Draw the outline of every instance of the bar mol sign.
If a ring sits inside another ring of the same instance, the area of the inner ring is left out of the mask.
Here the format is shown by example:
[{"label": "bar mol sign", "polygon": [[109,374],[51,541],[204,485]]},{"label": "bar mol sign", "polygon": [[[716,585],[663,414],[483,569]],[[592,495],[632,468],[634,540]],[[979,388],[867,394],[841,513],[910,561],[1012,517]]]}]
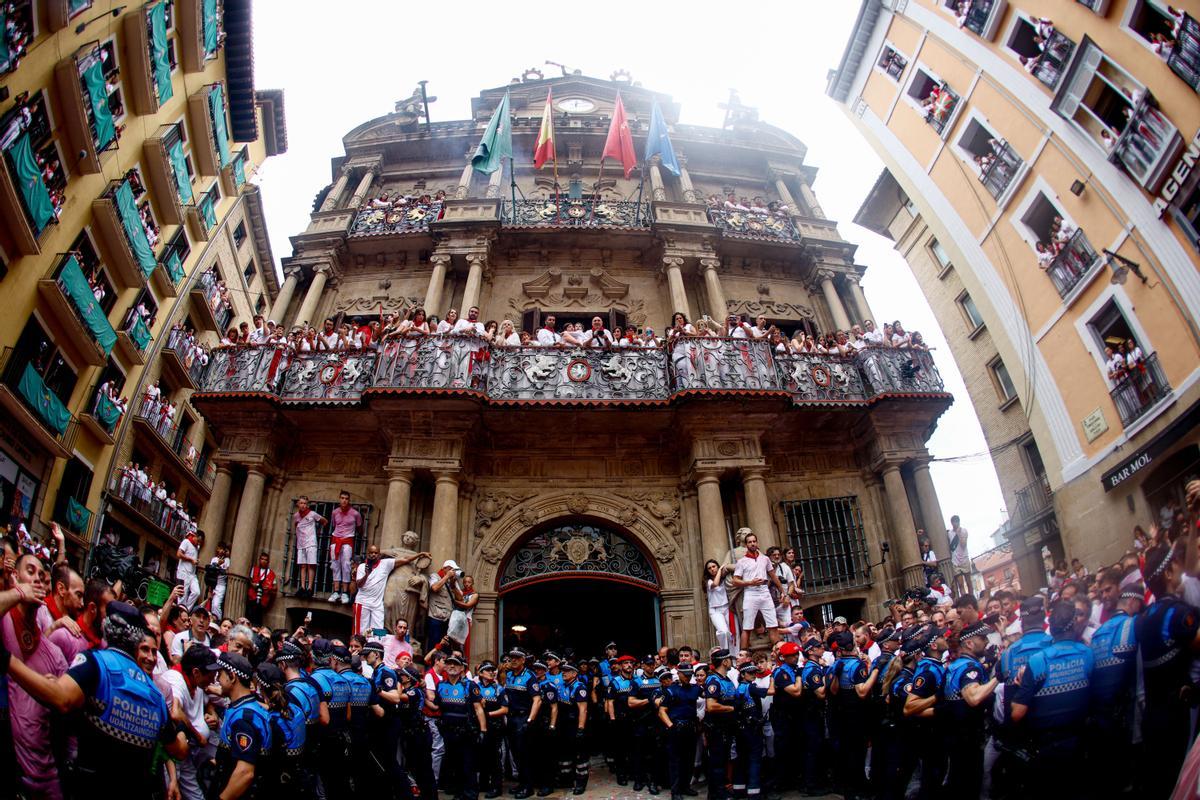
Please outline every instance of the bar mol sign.
[{"label": "bar mol sign", "polygon": [[1198,129],[1186,150],[1182,153],[1161,189],[1153,204],[1156,214],[1161,217],[1175,197],[1195,167],[1200,155],[1200,129]]}]

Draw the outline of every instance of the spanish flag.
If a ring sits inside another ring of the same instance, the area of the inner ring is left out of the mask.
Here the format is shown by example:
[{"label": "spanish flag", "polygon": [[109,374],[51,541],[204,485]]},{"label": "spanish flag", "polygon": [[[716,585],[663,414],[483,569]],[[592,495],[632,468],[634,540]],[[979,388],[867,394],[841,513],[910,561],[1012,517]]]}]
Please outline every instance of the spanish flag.
[{"label": "spanish flag", "polygon": [[553,161],[556,168],[556,159],[554,139],[552,95],[552,90],[548,90],[548,94],[534,151],[534,167],[540,170],[548,160]]}]

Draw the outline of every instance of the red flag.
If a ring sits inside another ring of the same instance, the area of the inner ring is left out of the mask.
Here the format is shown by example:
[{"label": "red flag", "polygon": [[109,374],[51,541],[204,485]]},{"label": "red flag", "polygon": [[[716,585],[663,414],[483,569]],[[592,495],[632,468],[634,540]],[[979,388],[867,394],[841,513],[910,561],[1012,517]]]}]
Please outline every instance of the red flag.
[{"label": "red flag", "polygon": [[556,164],[556,159],[554,139],[552,98],[552,90],[549,89],[533,157],[535,168],[539,169],[543,167],[547,160],[551,160]]},{"label": "red flag", "polygon": [[629,178],[632,170],[636,164],[636,157],[633,143],[621,97],[618,91],[613,115],[601,158],[601,162],[610,157],[619,160],[623,166],[625,178]]}]

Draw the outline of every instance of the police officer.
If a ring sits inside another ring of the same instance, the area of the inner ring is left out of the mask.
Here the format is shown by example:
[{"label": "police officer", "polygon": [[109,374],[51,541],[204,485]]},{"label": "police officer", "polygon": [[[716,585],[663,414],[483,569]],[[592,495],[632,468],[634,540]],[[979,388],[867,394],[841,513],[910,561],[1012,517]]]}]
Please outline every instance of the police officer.
[{"label": "police officer", "polygon": [[885,706],[883,690],[883,680],[889,666],[899,648],[901,634],[900,629],[886,627],[878,633],[875,640],[882,652],[870,663],[868,681],[873,685],[867,700],[868,734],[871,740],[870,779],[873,794],[877,795],[882,791],[881,778],[884,772],[883,757],[885,750],[879,744],[881,729],[885,714]]},{"label": "police officer", "polygon": [[497,665],[491,661],[485,661],[479,665],[479,687],[484,713],[487,718],[487,731],[483,736],[479,754],[479,782],[487,798],[498,798],[503,792],[503,775],[501,759],[501,747],[506,731],[506,723],[510,710],[506,687],[497,681]]},{"label": "police officer", "polygon": [[836,775],[846,798],[855,798],[862,792],[867,741],[867,707],[865,698],[869,691],[867,664],[856,648],[854,637],[850,631],[840,631],[833,636],[831,642],[838,654],[827,681],[830,703],[830,730],[836,754]]},{"label": "police officer", "polygon": [[658,735],[660,728],[655,702],[661,688],[661,678],[655,674],[653,654],[642,659],[642,673],[632,679],[632,687],[627,701],[632,744],[630,758],[634,792],[639,792],[648,787],[650,794],[657,795],[660,791],[654,771],[656,766],[661,760],[658,755]]},{"label": "police officer", "polygon": [[1048,626],[1054,642],[1030,656],[1028,663],[1011,681],[1005,692],[1013,691],[1011,717],[1018,730],[1022,731],[1031,756],[1026,773],[1026,789],[1035,797],[1068,797],[1075,791],[1082,743],[1082,727],[1088,712],[1088,700],[1094,661],[1091,649],[1075,640],[1076,610],[1073,602],[1060,600],[1051,604]]},{"label": "police officer", "polygon": [[268,759],[272,746],[270,713],[259,701],[252,688],[254,669],[246,658],[236,653],[224,653],[218,659],[219,666],[218,681],[223,696],[230,702],[222,721],[217,739],[216,770],[210,788],[211,798],[234,798],[263,796],[267,776],[258,767]]},{"label": "police officer", "polygon": [[529,797],[533,790],[532,773],[529,748],[530,732],[529,719],[533,701],[533,689],[536,684],[534,673],[525,666],[525,653],[517,648],[507,653],[508,667],[502,674],[501,680],[504,685],[509,708],[507,738],[508,751],[515,764],[518,785],[511,795],[518,800]]},{"label": "police officer", "polygon": [[[159,743],[176,759],[187,756],[186,738],[177,725],[170,721],[166,702],[148,674],[156,660],[156,638],[138,609],[122,601],[109,601],[102,627],[106,649],[91,649],[81,652],[67,673],[53,680],[35,671],[19,659],[11,659],[8,651],[0,646],[0,675],[5,673],[33,698],[64,715],[82,708],[84,724],[79,727],[78,752],[73,771],[77,779],[93,791],[98,787],[121,787],[121,796],[127,800],[141,800],[160,794],[158,774],[151,766]],[[124,714],[123,709],[137,709],[137,715]]]},{"label": "police officer", "polygon": [[926,645],[937,634],[932,625],[905,627],[897,656],[890,662],[882,680],[886,711],[880,730],[880,745],[885,751],[879,800],[903,800],[914,770],[920,742],[917,719],[906,715],[907,700],[913,687],[914,671]]},{"label": "police officer", "polygon": [[1131,726],[1138,648],[1135,632],[1135,615],[1140,612],[1145,592],[1144,585],[1137,583],[1121,589],[1118,576],[1111,574],[1101,577],[1100,587],[1102,602],[1111,607],[1112,614],[1092,635],[1090,645],[1093,651],[1094,667],[1091,682],[1091,711],[1087,727],[1088,737],[1087,754],[1100,769],[1089,770],[1096,778],[1096,795],[1104,794],[1105,787],[1124,789],[1129,776],[1128,770],[1121,767],[1129,763],[1128,750],[1131,744]]},{"label": "police officer", "polygon": [[775,765],[774,788],[778,793],[787,789],[789,776],[795,774],[801,752],[800,729],[800,712],[802,687],[799,667],[800,647],[796,642],[784,642],[779,647],[779,657],[781,662],[772,673],[771,680],[774,696],[769,712],[774,741]]},{"label": "police officer", "polygon": [[260,694],[268,709],[271,733],[271,747],[268,762],[256,768],[256,772],[261,771],[260,780],[263,786],[272,787],[276,784],[287,789],[296,797],[312,797],[312,783],[304,780],[303,761],[307,732],[307,723],[304,710],[292,700],[286,689],[286,679],[282,671],[274,663],[264,662],[256,668],[256,678]]},{"label": "police officer", "polygon": [[1030,656],[1050,644],[1052,638],[1044,631],[1045,617],[1045,607],[1043,598],[1039,595],[1033,595],[1022,602],[1020,607],[1022,636],[1004,651],[998,666],[998,675],[1001,681],[1011,681],[1019,669],[1027,663]]},{"label": "police officer", "polygon": [[[758,668],[752,661],[739,667],[740,680],[736,688],[736,722],[735,747],[737,756],[734,765],[732,786],[735,793],[752,799],[761,795],[761,770],[765,741],[763,727],[765,721],[762,706],[762,698],[775,695],[775,683],[769,679],[766,686],[757,685]],[[788,762],[790,768],[795,762]]]},{"label": "police officer", "polygon": [[693,667],[682,664],[677,669],[678,680],[665,688],[658,702],[658,716],[666,730],[668,762],[668,773],[672,800],[682,800],[683,796],[695,794],[690,787],[690,783],[696,751],[698,703],[703,688],[692,682]]},{"label": "police officer", "polygon": [[[825,745],[825,681],[826,671],[820,660],[825,652],[824,642],[818,637],[811,637],[803,643],[802,648],[806,660],[800,672],[800,685],[797,731],[800,751],[803,755],[803,773],[802,792],[807,795],[824,794],[821,788],[825,783],[821,756]],[[777,682],[775,699],[772,706],[789,692]]]},{"label": "police officer", "polygon": [[320,794],[315,785],[319,779],[311,769],[311,765],[315,763],[319,750],[319,739],[329,721],[328,705],[322,699],[317,685],[301,668],[308,660],[307,654],[301,646],[290,640],[285,640],[280,645],[275,657],[275,664],[281,669],[286,680],[284,687],[291,703],[300,711],[306,726],[304,752],[297,766],[299,783],[311,787],[312,794]]},{"label": "police officer", "polygon": [[351,764],[358,783],[369,786],[375,783],[371,778],[379,776],[379,772],[371,762],[368,728],[372,690],[371,681],[351,667],[352,657],[347,646],[338,643],[331,650],[331,664],[348,686],[348,730],[350,745]]},{"label": "police officer", "polygon": [[725,800],[729,797],[726,787],[726,775],[731,756],[735,730],[736,686],[728,676],[732,663],[732,657],[728,650],[721,648],[713,651],[710,659],[712,668],[704,684],[705,710],[705,734],[708,777],[708,800]]},{"label": "police officer", "polygon": [[949,766],[948,797],[981,797],[983,775],[983,754],[986,736],[985,725],[991,699],[999,681],[990,675],[980,660],[987,648],[987,637],[991,629],[986,623],[978,621],[959,632],[959,654],[947,667],[944,694],[946,723],[950,727],[946,738]]},{"label": "police officer", "polygon": [[399,703],[397,713],[400,723],[400,743],[406,770],[418,787],[422,800],[437,800],[437,785],[432,763],[432,738],[423,709],[426,697],[419,672],[410,665],[397,671],[400,683]]},{"label": "police officer", "polygon": [[567,758],[566,767],[573,770],[574,777],[572,793],[580,796],[586,789],[589,778],[589,756],[586,744],[586,730],[589,694],[587,684],[578,677],[578,670],[574,664],[563,662],[562,671],[564,687],[558,700],[559,708],[558,722],[561,726],[562,733],[563,751]]},{"label": "police officer", "polygon": [[441,774],[441,787],[460,800],[478,800],[478,777],[476,769],[476,748],[489,727],[482,705],[482,698],[478,684],[467,679],[463,673],[465,664],[457,654],[445,658],[446,679],[437,684],[433,699],[440,712],[438,726],[445,745]]},{"label": "police officer", "polygon": [[320,750],[317,760],[317,769],[328,797],[347,796],[351,790],[349,763],[349,743],[348,734],[350,685],[333,666],[333,642],[319,637],[312,643],[312,658],[315,668],[312,673],[312,678],[319,690],[321,699],[329,709],[329,722],[320,738]]},{"label": "police officer", "polygon": [[605,704],[611,738],[611,749],[613,756],[616,781],[621,786],[627,785],[631,769],[631,728],[628,702],[633,690],[633,671],[635,659],[629,655],[623,655],[616,660],[616,670],[610,679]]},{"label": "police officer", "polygon": [[375,786],[383,789],[385,796],[411,798],[411,785],[406,771],[401,768],[398,759],[401,724],[398,712],[401,690],[399,677],[395,670],[385,664],[383,643],[376,641],[369,641],[362,648],[362,658],[371,669],[370,686],[370,712],[368,716],[368,738],[373,770],[386,779]]},{"label": "police officer", "polygon": [[918,741],[922,743],[921,756],[921,790],[918,798],[934,798],[940,793],[946,772],[945,728],[939,706],[942,699],[946,672],[941,659],[948,646],[941,630],[932,629],[921,635],[925,645],[922,657],[917,661],[911,688],[905,701],[904,713],[910,720]]},{"label": "police officer", "polygon": [[553,741],[558,719],[558,691],[556,683],[548,678],[548,669],[546,664],[540,660],[533,663],[535,678],[529,687],[533,697],[528,724],[530,733],[529,758],[532,779],[537,787],[537,796],[544,797],[553,792],[557,763]]}]

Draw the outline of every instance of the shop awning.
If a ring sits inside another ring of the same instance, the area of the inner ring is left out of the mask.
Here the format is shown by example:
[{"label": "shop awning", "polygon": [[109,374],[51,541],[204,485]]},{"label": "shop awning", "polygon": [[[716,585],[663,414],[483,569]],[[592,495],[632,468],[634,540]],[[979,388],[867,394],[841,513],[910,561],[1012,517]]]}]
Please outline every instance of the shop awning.
[{"label": "shop awning", "polygon": [[127,182],[123,182],[117,186],[114,195],[115,202],[126,236],[136,260],[144,275],[149,276],[156,266],[156,261],[131,190]]},{"label": "shop awning", "polygon": [[130,337],[139,350],[144,350],[150,342],[152,338],[150,331],[141,315],[135,315],[134,321],[127,331]]},{"label": "shop awning", "polygon": [[187,170],[186,160],[181,142],[175,141],[168,151],[178,191],[178,195],[182,203],[187,204],[193,202],[193,193],[190,176]]},{"label": "shop awning", "polygon": [[1197,401],[1143,447],[1103,474],[1101,479],[1105,492],[1110,492],[1120,487],[1127,481],[1152,464],[1156,458],[1168,450],[1174,443],[1200,425],[1200,401]]},{"label": "shop awning", "polygon": [[96,151],[103,151],[112,143],[116,135],[114,123],[109,105],[105,81],[100,58],[97,56],[91,65],[87,67],[81,77],[85,87],[92,113]]},{"label": "shop awning", "polygon": [[173,283],[178,283],[184,276],[184,272],[181,263],[179,254],[173,250],[167,257],[166,262],[167,273]]},{"label": "shop awning", "polygon": [[107,431],[112,432],[121,415],[120,409],[113,401],[102,393],[97,400],[95,415]]},{"label": "shop awning", "polygon": [[63,403],[49,388],[31,364],[27,364],[17,389],[47,426],[61,436],[66,431],[71,419],[70,413]]},{"label": "shop awning", "polygon": [[223,168],[230,163],[230,151],[227,131],[223,87],[219,84],[215,84],[208,94],[210,116],[213,123],[213,132],[219,156],[219,167]]},{"label": "shop awning", "polygon": [[170,65],[168,55],[168,46],[166,16],[166,4],[165,0],[150,8],[148,14],[150,25],[150,52],[155,84],[160,104],[164,103],[173,96]]},{"label": "shop awning", "polygon": [[59,272],[60,284],[81,316],[85,324],[107,357],[116,342],[116,334],[108,320],[105,312],[96,300],[91,287],[84,275],[76,258],[72,255],[67,258]]},{"label": "shop awning", "polygon": [[219,43],[219,32],[217,16],[217,0],[203,0],[202,7],[203,33],[203,44],[205,55],[209,57],[216,53]]},{"label": "shop awning", "polygon": [[30,145],[28,133],[22,133],[13,144],[8,152],[26,209],[31,219],[35,237],[55,218],[53,205]]},{"label": "shop awning", "polygon": [[205,223],[206,228],[210,229],[216,226],[217,222],[212,194],[208,194],[200,201],[200,210]]}]

